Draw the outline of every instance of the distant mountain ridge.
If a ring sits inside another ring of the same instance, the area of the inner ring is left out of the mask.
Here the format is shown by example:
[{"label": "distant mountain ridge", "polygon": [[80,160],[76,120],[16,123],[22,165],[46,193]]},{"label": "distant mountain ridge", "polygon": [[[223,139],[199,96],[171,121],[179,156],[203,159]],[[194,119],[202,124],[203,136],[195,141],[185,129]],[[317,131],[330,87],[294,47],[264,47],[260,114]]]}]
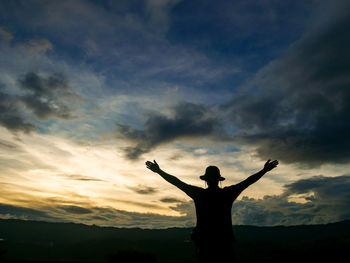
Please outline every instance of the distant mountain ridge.
[{"label": "distant mountain ridge", "polygon": [[[132,251],[152,255],[160,262],[195,262],[194,248],[189,236],[193,228],[144,229],[138,228],[121,228],[93,226],[71,223],[55,223],[9,219],[0,219],[0,257],[7,260],[58,261],[101,262],[111,259],[111,255],[115,255],[124,251]],[[328,258],[333,261],[335,257],[345,256],[350,243],[350,220],[340,222],[321,225],[280,226],[270,227],[246,226],[233,226],[234,231],[237,241],[235,245],[238,261],[271,261],[301,259]]]}]

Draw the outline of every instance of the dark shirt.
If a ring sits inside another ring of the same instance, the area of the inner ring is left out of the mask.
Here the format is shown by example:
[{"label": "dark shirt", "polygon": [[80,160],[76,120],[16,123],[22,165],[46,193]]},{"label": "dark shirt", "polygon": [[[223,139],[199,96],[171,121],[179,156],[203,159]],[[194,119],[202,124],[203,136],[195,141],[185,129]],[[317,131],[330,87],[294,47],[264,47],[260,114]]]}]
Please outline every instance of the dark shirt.
[{"label": "dark shirt", "polygon": [[234,201],[244,189],[240,184],[222,188],[217,187],[205,189],[187,184],[180,188],[183,191],[194,200],[197,218],[197,222],[194,231],[194,239],[198,239],[202,242],[210,241],[211,242],[234,242],[234,237],[232,229],[232,218],[231,213],[232,205]]}]

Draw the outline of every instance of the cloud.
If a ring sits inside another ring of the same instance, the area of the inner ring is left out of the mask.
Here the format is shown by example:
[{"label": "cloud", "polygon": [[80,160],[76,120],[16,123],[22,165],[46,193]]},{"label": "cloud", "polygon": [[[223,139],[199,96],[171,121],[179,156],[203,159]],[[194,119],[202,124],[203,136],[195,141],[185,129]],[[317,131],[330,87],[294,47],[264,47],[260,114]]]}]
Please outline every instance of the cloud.
[{"label": "cloud", "polygon": [[46,220],[50,221],[58,219],[57,218],[50,215],[46,212],[42,211],[39,209],[29,208],[18,206],[6,204],[1,204],[0,202],[0,217],[3,218],[15,218],[19,219],[36,220]]},{"label": "cloud", "polygon": [[[144,213],[130,212],[109,207],[104,207],[90,206],[88,207],[72,205],[52,206],[43,206],[34,209],[15,205],[0,204],[0,218],[15,218],[31,220],[35,220],[67,222],[71,222],[89,224],[96,224],[105,226],[124,227],[158,228],[168,228],[169,226],[182,227],[192,226],[194,222],[184,216],[179,217],[162,215],[151,213]],[[65,213],[61,213],[63,209]]]},{"label": "cloud", "polygon": [[0,125],[12,131],[20,131],[28,133],[37,130],[37,126],[29,113],[33,113],[36,118],[42,121],[46,121],[51,118],[66,119],[70,119],[75,118],[73,107],[74,103],[79,103],[83,100],[81,97],[73,92],[64,76],[60,74],[52,74],[46,77],[41,76],[32,72],[30,72],[23,75],[18,78],[19,86],[23,94],[10,94],[10,92],[6,91],[4,85],[0,84]]},{"label": "cloud", "polygon": [[34,39],[31,39],[24,43],[19,44],[18,47],[23,50],[29,53],[44,53],[48,51],[53,49],[53,47],[52,43],[48,40],[44,38],[38,38]]},{"label": "cloud", "polygon": [[350,184],[350,175],[344,175],[342,176],[334,177],[316,176],[306,179],[302,179],[292,183],[286,185],[287,193],[300,194],[306,194],[312,191],[314,198],[309,200],[315,201],[318,200],[324,204],[333,205],[331,204],[337,205],[333,201],[340,200],[350,202],[348,192]]},{"label": "cloud", "polygon": [[0,125],[12,131],[20,131],[28,133],[36,130],[36,126],[32,122],[28,120],[20,110],[14,97],[4,92],[2,87],[0,84]]},{"label": "cloud", "polygon": [[175,206],[169,207],[173,210],[180,213],[184,218],[190,222],[193,222],[193,224],[196,220],[196,215],[194,201],[192,200],[188,201],[183,201],[179,203],[178,202]]},{"label": "cloud", "polygon": [[160,199],[161,202],[168,203],[182,203],[183,201],[179,199],[171,197],[168,197]]},{"label": "cloud", "polygon": [[[280,195],[270,196],[266,196],[262,199],[257,199],[244,197],[233,204],[232,216],[234,224],[265,225],[287,225],[310,224],[320,224],[345,220],[350,219],[350,198],[348,191],[350,184],[350,176],[348,175],[334,177],[316,176],[306,179],[302,179],[289,184],[285,185],[285,191]],[[297,202],[292,200],[294,197],[300,200]]]},{"label": "cloud", "polygon": [[5,140],[0,139],[0,149],[2,148],[7,150],[10,151],[20,151],[20,149],[21,147],[13,142],[12,142]]},{"label": "cloud", "polygon": [[152,113],[148,114],[147,119],[144,124],[144,129],[137,129],[127,125],[118,124],[117,135],[137,144],[134,146],[125,148],[126,158],[133,160],[138,159],[141,155],[150,151],[154,148],[161,144],[170,142],[176,139],[182,138],[203,137],[215,137],[222,134],[221,127],[218,119],[215,118],[209,107],[204,105],[187,102],[181,102],[171,108],[172,114],[173,115],[169,116],[159,113]]},{"label": "cloud", "polygon": [[40,120],[46,120],[49,118],[72,119],[73,117],[71,108],[68,104],[69,100],[76,99],[78,96],[72,92],[65,78],[59,74],[53,74],[47,77],[43,77],[33,72],[30,72],[19,78],[20,87],[27,93],[19,98],[19,100],[24,103],[25,106],[32,111],[35,116]]},{"label": "cloud", "polygon": [[[105,220],[98,222],[99,224],[106,225],[110,225],[122,227],[130,227],[153,228],[157,228],[180,227],[193,227],[195,222],[193,217],[193,213],[190,215],[183,214],[182,216],[171,216],[163,215],[152,213],[145,213],[131,212],[120,210],[114,208],[108,207],[92,207],[93,212]],[[191,207],[192,203],[188,206],[194,209],[194,207]]]},{"label": "cloud", "polygon": [[63,175],[67,178],[72,180],[85,181],[104,181],[104,180],[96,178],[89,176],[82,175],[78,174],[66,174],[68,175]]},{"label": "cloud", "polygon": [[139,194],[147,195],[156,193],[157,191],[157,189],[156,188],[147,186],[140,185],[137,187],[127,187],[130,189]]},{"label": "cloud", "polygon": [[[350,198],[348,191],[350,184],[350,174],[336,177],[316,176],[305,179],[301,179],[286,185],[284,191],[278,195],[266,195],[263,199],[249,198],[245,196],[240,200],[234,201],[232,212],[233,225],[256,225],[265,226],[311,224],[322,224],[350,219]],[[43,200],[34,199],[26,202],[24,206],[4,204],[0,204],[0,217],[5,218],[18,218],[36,220],[49,220],[105,225],[120,227],[164,228],[169,227],[194,227],[196,218],[194,201],[183,201],[167,196],[160,201],[174,204],[171,209],[181,214],[181,216],[168,216],[155,213],[146,213],[132,212],[107,206],[96,206],[87,201],[81,202],[74,202],[69,199],[62,199],[58,198]],[[146,207],[153,206],[131,201],[125,201],[130,203]],[[35,208],[29,207],[35,204]]]},{"label": "cloud", "polygon": [[162,207],[159,205],[155,203],[149,203],[143,202],[143,199],[141,202],[129,200],[125,200],[115,199],[110,198],[109,200],[113,200],[116,203],[122,203],[136,207],[140,208],[163,209],[164,211],[164,207]]},{"label": "cloud", "polygon": [[13,34],[2,27],[0,25],[0,43],[7,45],[10,44],[13,38]]},{"label": "cloud", "polygon": [[221,106],[230,121],[240,130],[236,134],[243,144],[254,144],[257,148],[257,154],[263,159],[267,159],[273,156],[286,163],[297,163],[311,167],[318,166],[324,163],[346,163],[350,161],[348,150],[350,146],[350,124],[348,120],[350,113],[349,101],[350,95],[350,80],[348,72],[350,65],[350,53],[348,49],[350,37],[346,30],[350,25],[350,14],[339,13],[327,24],[307,32],[300,41],[296,42],[285,55],[262,68],[250,82],[228,103]]},{"label": "cloud", "polygon": [[[170,42],[166,33],[167,29],[171,24],[173,12],[177,5],[178,0],[167,0],[162,1],[148,0],[141,3],[132,1],[100,4],[88,1],[61,1],[56,3],[46,2],[48,3],[31,2],[31,5],[26,6],[1,3],[0,11],[2,15],[7,16],[10,24],[14,27],[26,30],[36,28],[36,34],[34,40],[23,43],[27,49],[38,50],[40,56],[47,57],[34,66],[39,69],[56,68],[63,58],[69,65],[73,60],[76,64],[76,68],[85,67],[91,69],[91,65],[96,74],[105,77],[109,83],[103,88],[117,87],[126,91],[135,90],[142,93],[148,90],[163,91],[176,85],[186,86],[191,90],[195,86],[208,87],[208,83],[217,87],[218,80],[232,80],[232,74],[240,72],[239,63],[230,61],[230,66],[217,60],[208,58],[206,54],[194,48]],[[29,68],[33,68],[33,62],[37,60],[38,56],[30,59]],[[56,48],[51,48],[49,43]],[[53,51],[45,53],[49,50]]]},{"label": "cloud", "polygon": [[65,206],[59,206],[57,207],[69,213],[78,214],[88,214],[92,213],[92,210],[91,210],[87,208],[82,207],[73,205],[69,205]]},{"label": "cloud", "polygon": [[167,31],[169,27],[170,21],[169,13],[172,8],[178,3],[182,1],[180,0],[166,0],[162,1],[156,0],[147,0],[145,5],[146,13],[149,17],[149,24],[156,32],[160,32],[163,33]]}]

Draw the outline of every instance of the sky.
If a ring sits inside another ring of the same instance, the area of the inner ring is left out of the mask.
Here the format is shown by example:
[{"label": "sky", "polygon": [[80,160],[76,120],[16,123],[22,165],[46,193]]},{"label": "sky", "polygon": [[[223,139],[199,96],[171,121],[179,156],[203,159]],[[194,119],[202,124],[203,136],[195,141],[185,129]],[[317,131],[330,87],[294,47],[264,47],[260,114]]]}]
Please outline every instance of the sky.
[{"label": "sky", "polygon": [[0,0],[0,217],[57,222],[72,222],[105,226],[150,228],[191,227],[195,224],[194,204],[189,197],[146,168],[145,161],[156,160],[161,169],[189,184],[206,187],[200,177],[208,165],[217,165],[225,179],[221,187],[238,183],[260,170],[268,159],[279,161],[279,166],[243,192],[234,203],[232,211],[232,224],[267,226],[329,223],[350,219],[350,121],[350,33],[350,1],[323,1],[274,1],[144,0],[96,1],[10,1]]}]

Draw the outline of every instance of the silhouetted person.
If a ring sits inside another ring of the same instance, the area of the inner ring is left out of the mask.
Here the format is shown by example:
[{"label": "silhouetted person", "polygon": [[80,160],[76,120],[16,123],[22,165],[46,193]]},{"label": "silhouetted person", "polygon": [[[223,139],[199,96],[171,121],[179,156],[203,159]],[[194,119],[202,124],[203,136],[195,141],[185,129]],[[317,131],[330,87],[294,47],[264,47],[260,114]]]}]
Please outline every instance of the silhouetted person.
[{"label": "silhouetted person", "polygon": [[219,182],[226,179],[221,176],[219,168],[215,166],[208,166],[204,175],[200,176],[200,179],[205,180],[209,187],[205,189],[200,187],[190,185],[185,183],[174,176],[162,171],[156,161],[153,163],[147,160],[146,165],[149,169],[163,177],[165,180],[174,185],[183,191],[194,200],[197,218],[197,222],[191,236],[196,248],[197,255],[201,262],[230,262],[234,261],[234,254],[233,247],[234,237],[232,229],[232,223],[231,210],[233,202],[240,194],[246,188],[257,181],[267,172],[279,165],[277,160],[273,161],[269,160],[265,163],[264,168],[260,171],[237,184],[222,188],[219,187]]}]

